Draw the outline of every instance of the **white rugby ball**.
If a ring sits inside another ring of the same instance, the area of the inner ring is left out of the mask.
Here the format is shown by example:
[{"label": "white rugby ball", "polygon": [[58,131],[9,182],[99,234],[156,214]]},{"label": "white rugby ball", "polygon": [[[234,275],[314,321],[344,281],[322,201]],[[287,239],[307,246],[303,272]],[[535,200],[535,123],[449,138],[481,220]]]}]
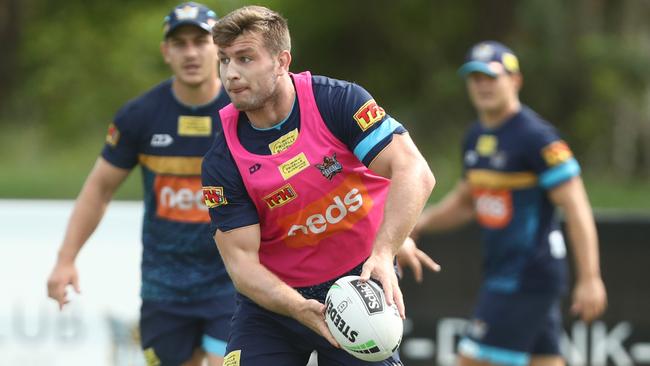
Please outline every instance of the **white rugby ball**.
[{"label": "white rugby ball", "polygon": [[400,344],[403,333],[403,322],[395,305],[390,306],[386,304],[384,292],[381,287],[372,281],[364,282],[359,281],[360,276],[347,276],[339,279],[331,286],[326,297],[326,323],[331,333],[345,351],[360,359],[373,362],[385,360],[393,354]]}]

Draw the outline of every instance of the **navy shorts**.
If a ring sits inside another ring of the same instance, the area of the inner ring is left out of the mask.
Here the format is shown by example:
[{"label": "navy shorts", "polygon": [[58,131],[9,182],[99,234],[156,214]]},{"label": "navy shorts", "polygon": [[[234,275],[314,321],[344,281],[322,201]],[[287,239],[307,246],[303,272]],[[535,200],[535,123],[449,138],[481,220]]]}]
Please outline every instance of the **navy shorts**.
[{"label": "navy shorts", "polygon": [[562,319],[560,305],[561,295],[557,293],[518,293],[508,294],[491,292],[482,290],[480,294],[474,316],[468,327],[466,336],[459,343],[459,353],[465,356],[476,360],[485,361],[498,365],[511,365],[516,366],[528,364],[530,355],[560,355],[559,343],[562,332]]},{"label": "navy shorts", "polygon": [[148,365],[179,365],[190,359],[195,349],[202,347],[206,352],[220,356],[225,355],[226,342],[230,329],[231,318],[235,307],[235,293],[228,293],[212,299],[202,301],[186,303],[152,301],[144,300],[142,304],[140,322],[141,343]]},{"label": "navy shorts", "polygon": [[237,307],[233,319],[231,336],[228,341],[227,349],[226,364],[235,366],[267,366],[271,365],[294,366],[302,366],[306,365],[313,350],[317,350],[319,366],[356,366],[369,365],[398,366],[402,365],[397,352],[390,358],[381,362],[369,362],[360,360],[350,355],[341,349],[333,348],[326,339],[304,326],[294,319],[263,309],[245,296],[237,294]]}]

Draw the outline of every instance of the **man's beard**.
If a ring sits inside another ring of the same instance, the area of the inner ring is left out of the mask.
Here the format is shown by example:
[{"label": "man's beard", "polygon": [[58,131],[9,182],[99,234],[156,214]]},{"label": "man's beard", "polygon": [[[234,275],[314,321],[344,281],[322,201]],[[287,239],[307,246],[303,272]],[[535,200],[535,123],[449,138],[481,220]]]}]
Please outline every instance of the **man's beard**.
[{"label": "man's beard", "polygon": [[240,111],[252,111],[260,109],[270,100],[274,98],[276,93],[276,89],[277,79],[272,77],[270,81],[270,86],[256,95],[252,95],[247,100],[233,101],[234,106]]}]

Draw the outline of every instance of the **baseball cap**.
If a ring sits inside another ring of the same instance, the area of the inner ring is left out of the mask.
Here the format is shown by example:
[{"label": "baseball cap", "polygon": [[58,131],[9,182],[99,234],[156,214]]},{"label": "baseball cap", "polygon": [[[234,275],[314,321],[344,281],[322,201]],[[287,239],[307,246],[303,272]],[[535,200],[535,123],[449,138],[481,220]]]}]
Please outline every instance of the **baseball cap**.
[{"label": "baseball cap", "polygon": [[458,72],[463,78],[473,72],[479,72],[490,76],[495,77],[505,71],[509,73],[519,73],[519,62],[513,51],[501,43],[494,41],[483,41],[473,46],[468,52],[465,58],[465,63],[459,68]]},{"label": "baseball cap", "polygon": [[197,26],[207,32],[211,32],[212,26],[217,22],[217,14],[206,6],[195,2],[187,2],[177,5],[164,19],[164,37],[167,38],[170,33],[180,26],[188,24]]}]

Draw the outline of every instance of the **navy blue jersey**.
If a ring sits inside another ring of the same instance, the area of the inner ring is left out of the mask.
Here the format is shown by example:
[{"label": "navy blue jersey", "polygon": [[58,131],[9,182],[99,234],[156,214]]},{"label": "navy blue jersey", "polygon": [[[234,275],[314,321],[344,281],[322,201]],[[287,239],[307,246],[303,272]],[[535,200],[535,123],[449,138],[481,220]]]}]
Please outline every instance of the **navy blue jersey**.
[{"label": "navy blue jersey", "polygon": [[[368,123],[360,115],[374,100],[366,90],[356,84],[320,76],[312,76],[312,85],[317,106],[323,120],[331,132],[352,151],[358,159],[368,166],[372,161],[392,140],[392,135],[406,132],[403,126],[378,107],[385,115],[379,120]],[[256,207],[248,195],[240,174],[227,146],[224,135],[220,134],[204,160],[202,176],[204,186],[218,186],[223,187],[224,192],[228,192],[228,205],[219,206],[219,210],[209,210],[213,220],[213,232],[217,230],[226,231],[236,228],[259,223]],[[246,149],[254,154],[269,155],[283,151],[294,142],[300,129],[300,106],[296,98],[292,110],[285,120],[271,128],[265,129],[258,129],[252,126],[244,113],[239,113],[238,132],[239,140]],[[256,167],[251,166],[251,174]]]},{"label": "navy blue jersey", "polygon": [[143,224],[142,290],[141,295],[144,300],[191,301],[213,298],[226,291],[234,292],[210,231],[210,219],[202,197],[200,174],[202,157],[211,145],[215,135],[222,130],[218,110],[229,103],[227,93],[222,89],[218,97],[206,105],[191,107],[179,102],[172,92],[172,79],[163,82],[141,96],[127,103],[116,115],[110,126],[102,157],[114,166],[131,169],[140,163],[142,171],[145,210]]},{"label": "navy blue jersey", "polygon": [[496,129],[486,129],[478,121],[472,125],[466,136],[463,148],[464,160],[464,177],[471,187],[478,221],[482,229],[484,248],[484,272],[486,289],[501,292],[535,290],[564,291],[566,284],[565,244],[554,208],[548,197],[547,191],[580,174],[580,168],[567,144],[559,138],[555,128],[524,105],[521,110]]}]

